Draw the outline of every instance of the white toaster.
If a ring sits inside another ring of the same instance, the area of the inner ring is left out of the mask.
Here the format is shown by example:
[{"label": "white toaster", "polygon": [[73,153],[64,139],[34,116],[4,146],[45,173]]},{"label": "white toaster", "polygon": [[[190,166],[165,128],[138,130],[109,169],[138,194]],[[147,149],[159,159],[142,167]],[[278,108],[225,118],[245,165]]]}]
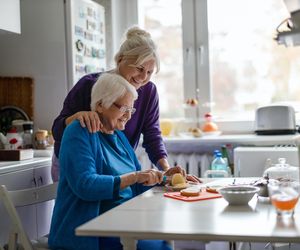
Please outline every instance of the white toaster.
[{"label": "white toaster", "polygon": [[256,110],[255,119],[255,133],[259,135],[275,135],[292,134],[296,134],[295,112],[293,106],[275,105],[267,106],[261,107]]}]

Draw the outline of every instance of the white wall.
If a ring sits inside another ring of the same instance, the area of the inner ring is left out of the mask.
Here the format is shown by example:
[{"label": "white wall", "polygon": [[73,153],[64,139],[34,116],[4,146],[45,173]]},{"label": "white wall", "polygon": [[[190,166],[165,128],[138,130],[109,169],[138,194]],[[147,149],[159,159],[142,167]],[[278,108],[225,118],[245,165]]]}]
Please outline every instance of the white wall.
[{"label": "white wall", "polygon": [[[35,81],[34,102],[34,116],[35,128],[50,129],[55,118],[61,110],[64,99],[68,92],[66,60],[66,43],[65,12],[63,0],[21,0],[20,4],[21,14],[21,35],[17,35],[12,33],[0,33],[0,76],[26,76],[33,77]],[[93,0],[103,5],[106,9],[106,30],[107,34],[106,38],[107,50],[107,65],[112,68],[114,64],[112,58],[117,51],[124,31],[130,26],[137,23],[137,15],[136,0]]]},{"label": "white wall", "polygon": [[112,52],[114,56],[118,50],[123,37],[122,36],[125,31],[131,26],[137,24],[138,20],[137,1],[139,0],[111,0],[112,2],[112,39],[113,43],[112,44],[113,47]]},{"label": "white wall", "polygon": [[11,32],[20,33],[20,0],[0,0],[0,30],[3,30]]},{"label": "white wall", "polygon": [[63,0],[21,0],[21,19],[22,31],[20,36],[12,33],[0,34],[0,76],[26,76],[33,77],[35,81],[34,98],[34,116],[35,128],[47,129],[51,129],[53,121],[60,111],[62,107],[63,101],[67,93],[66,54],[64,8]]}]

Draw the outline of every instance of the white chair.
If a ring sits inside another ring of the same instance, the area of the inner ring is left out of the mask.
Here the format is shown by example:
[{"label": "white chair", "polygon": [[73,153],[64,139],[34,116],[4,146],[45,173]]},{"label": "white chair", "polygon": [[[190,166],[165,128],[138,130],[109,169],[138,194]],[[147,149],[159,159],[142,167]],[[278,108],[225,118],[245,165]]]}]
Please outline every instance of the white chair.
[{"label": "white chair", "polygon": [[0,185],[0,199],[3,203],[5,207],[12,222],[12,230],[10,233],[8,244],[8,250],[16,250],[19,244],[26,250],[37,250],[48,249],[48,238],[49,237],[45,236],[35,241],[30,241],[24,228],[16,208],[31,205],[37,204],[52,200],[56,198],[56,194],[58,182],[50,184],[27,189],[19,190],[8,191],[4,185]]}]

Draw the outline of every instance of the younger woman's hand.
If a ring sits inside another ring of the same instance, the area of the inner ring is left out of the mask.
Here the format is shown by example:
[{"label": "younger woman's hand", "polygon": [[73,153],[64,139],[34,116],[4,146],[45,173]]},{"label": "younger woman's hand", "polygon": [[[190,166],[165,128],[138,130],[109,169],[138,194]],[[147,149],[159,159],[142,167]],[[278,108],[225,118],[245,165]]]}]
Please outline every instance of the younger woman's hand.
[{"label": "younger woman's hand", "polygon": [[100,130],[101,130],[102,124],[97,113],[93,111],[82,111],[77,113],[77,118],[75,119],[79,120],[82,127],[87,127],[90,133],[94,133]]},{"label": "younger woman's hand", "polygon": [[66,125],[70,124],[73,120],[78,119],[82,127],[87,127],[90,133],[95,133],[98,131],[102,131],[103,127],[103,126],[102,122],[101,122],[98,114],[94,111],[80,111],[71,116],[66,119]]},{"label": "younger woman's hand", "polygon": [[186,177],[186,180],[194,183],[202,183],[202,182],[199,177],[196,177],[198,176],[188,174]]}]

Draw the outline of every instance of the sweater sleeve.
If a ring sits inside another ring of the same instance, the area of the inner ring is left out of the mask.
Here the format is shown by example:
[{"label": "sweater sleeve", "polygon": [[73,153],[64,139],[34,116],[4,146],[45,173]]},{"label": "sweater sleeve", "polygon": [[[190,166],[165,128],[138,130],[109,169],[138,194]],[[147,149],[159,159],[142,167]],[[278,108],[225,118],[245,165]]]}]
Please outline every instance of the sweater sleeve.
[{"label": "sweater sleeve", "polygon": [[[141,171],[141,166],[132,147],[129,142],[125,135],[122,131],[117,131],[118,134],[123,143],[127,149],[130,156],[133,161],[134,165],[135,165],[136,171]],[[133,196],[136,196],[148,190],[154,186],[145,186],[141,184],[137,183],[136,183],[132,185],[131,184],[132,193],[133,191]]]},{"label": "sweater sleeve", "polygon": [[[143,143],[142,145],[145,149],[152,163],[156,165],[158,160],[162,158],[167,158],[167,153],[161,134],[159,123],[159,99],[158,95],[157,90],[154,84],[152,84],[151,92],[149,93],[149,97],[148,113],[142,130],[143,136]],[[146,98],[145,96],[142,98]]]},{"label": "sweater sleeve", "polygon": [[74,121],[66,128],[62,141],[60,158],[61,172],[61,178],[65,178],[69,186],[74,194],[81,199],[87,201],[97,201],[107,199],[112,199],[114,195],[114,188],[119,186],[113,182],[118,181],[114,176],[102,174],[103,163],[101,155],[103,155],[98,135],[89,133],[87,129],[81,127],[79,121]]},{"label": "sweater sleeve", "polygon": [[98,78],[99,74],[92,74],[82,77],[77,83],[68,94],[64,101],[63,108],[60,113],[58,117],[54,121],[52,128],[53,136],[55,141],[54,148],[55,155],[59,158],[59,152],[62,136],[66,126],[65,123],[66,118],[80,111],[90,111],[91,90],[93,85]]}]

